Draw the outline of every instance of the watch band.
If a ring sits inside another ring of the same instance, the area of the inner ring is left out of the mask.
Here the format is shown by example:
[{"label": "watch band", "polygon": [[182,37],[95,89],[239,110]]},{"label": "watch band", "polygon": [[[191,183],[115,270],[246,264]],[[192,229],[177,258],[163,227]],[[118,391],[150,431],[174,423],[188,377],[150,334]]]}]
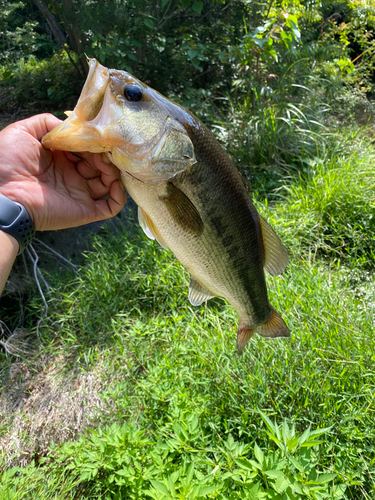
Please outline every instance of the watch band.
[{"label": "watch band", "polygon": [[35,228],[33,222],[26,209],[22,204],[15,202],[0,194],[0,229],[14,237],[19,243],[20,247],[18,255],[23,252],[27,245],[31,242],[35,235]]}]

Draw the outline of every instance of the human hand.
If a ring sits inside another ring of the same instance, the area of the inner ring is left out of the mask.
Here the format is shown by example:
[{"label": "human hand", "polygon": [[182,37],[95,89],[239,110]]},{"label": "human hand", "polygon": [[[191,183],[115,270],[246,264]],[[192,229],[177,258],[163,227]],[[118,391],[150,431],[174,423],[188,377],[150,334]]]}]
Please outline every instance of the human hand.
[{"label": "human hand", "polygon": [[[43,136],[60,123],[59,119],[50,114],[41,114],[12,124],[0,132],[0,194],[24,205],[32,219],[36,230],[60,229],[77,226],[112,217],[122,209],[126,201],[126,197],[120,179],[119,171],[114,165],[103,162],[98,154],[80,153],[78,157],[70,153],[44,149],[40,142]],[[108,195],[108,199],[100,199]]]}]

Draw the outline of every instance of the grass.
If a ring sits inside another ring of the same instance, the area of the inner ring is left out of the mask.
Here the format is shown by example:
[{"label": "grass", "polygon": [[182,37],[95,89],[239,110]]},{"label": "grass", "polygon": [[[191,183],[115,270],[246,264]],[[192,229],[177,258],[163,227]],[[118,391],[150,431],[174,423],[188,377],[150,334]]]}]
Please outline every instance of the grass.
[{"label": "grass", "polygon": [[285,220],[293,221],[301,215],[298,226],[296,230],[305,247],[313,249],[320,254],[344,261],[350,261],[361,267],[373,268],[374,262],[375,241],[374,236],[375,223],[374,214],[374,196],[373,157],[371,153],[366,153],[363,141],[353,137],[354,147],[347,143],[347,148],[322,159],[316,158],[309,161],[309,172],[299,182],[287,187],[289,203],[284,205]]},{"label": "grass", "polygon": [[[7,464],[15,464],[29,433],[19,440],[18,451],[3,450],[0,498],[121,498],[320,499],[324,498],[367,499],[375,497],[374,363],[375,359],[374,326],[373,227],[373,180],[375,154],[368,141],[348,136],[346,152],[311,161],[306,174],[287,183],[277,203],[267,208],[267,200],[257,200],[258,209],[270,221],[289,249],[291,262],[283,276],[269,279],[270,300],[289,325],[293,337],[269,341],[255,335],[240,358],[235,353],[236,314],[222,299],[212,299],[206,306],[191,307],[187,299],[188,275],[169,253],[145,238],[139,229],[97,237],[92,251],[86,254],[86,263],[75,278],[67,274],[49,278],[55,286],[50,299],[50,313],[40,332],[40,343],[32,356],[21,361],[31,368],[42,355],[57,369],[53,376],[58,383],[95,374],[102,404],[75,441],[57,437],[47,454],[34,448],[27,466],[7,469]],[[14,414],[9,411],[0,424],[0,440],[9,435]],[[69,399],[74,412],[91,395],[82,393]],[[28,305],[31,314],[36,314],[41,304],[35,297]],[[28,412],[21,406],[21,416]]]}]

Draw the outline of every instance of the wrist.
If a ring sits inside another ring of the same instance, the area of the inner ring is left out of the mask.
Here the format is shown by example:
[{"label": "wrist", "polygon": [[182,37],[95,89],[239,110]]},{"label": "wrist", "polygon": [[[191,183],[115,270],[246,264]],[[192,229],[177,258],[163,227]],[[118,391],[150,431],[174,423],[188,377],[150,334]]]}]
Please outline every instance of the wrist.
[{"label": "wrist", "polygon": [[5,232],[0,229],[0,247],[8,257],[9,258],[16,257],[19,251],[20,247],[19,243],[18,242],[13,236]]},{"label": "wrist", "polygon": [[0,295],[4,287],[15,259],[19,250],[19,244],[16,239],[12,236],[0,230],[0,289]]}]

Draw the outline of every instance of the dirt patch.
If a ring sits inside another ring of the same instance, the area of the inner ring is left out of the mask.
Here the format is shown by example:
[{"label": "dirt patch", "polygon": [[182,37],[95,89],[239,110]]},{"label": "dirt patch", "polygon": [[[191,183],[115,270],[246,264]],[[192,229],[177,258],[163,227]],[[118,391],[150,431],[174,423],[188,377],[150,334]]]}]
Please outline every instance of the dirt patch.
[{"label": "dirt patch", "polygon": [[[97,425],[99,411],[111,410],[107,404],[103,402],[99,395],[103,387],[103,373],[100,366],[95,366],[92,370],[83,373],[76,369],[71,370],[68,377],[61,374],[61,367],[65,366],[66,359],[40,359],[38,369],[22,362],[14,362],[10,367],[8,374],[8,379],[0,396],[0,414],[2,421],[2,427],[8,431],[0,436],[0,447],[2,451],[5,463],[9,466],[24,466],[34,460],[38,463],[39,459],[47,454],[52,440],[56,445],[76,438],[89,426]],[[106,386],[112,381],[106,377]]]}]

